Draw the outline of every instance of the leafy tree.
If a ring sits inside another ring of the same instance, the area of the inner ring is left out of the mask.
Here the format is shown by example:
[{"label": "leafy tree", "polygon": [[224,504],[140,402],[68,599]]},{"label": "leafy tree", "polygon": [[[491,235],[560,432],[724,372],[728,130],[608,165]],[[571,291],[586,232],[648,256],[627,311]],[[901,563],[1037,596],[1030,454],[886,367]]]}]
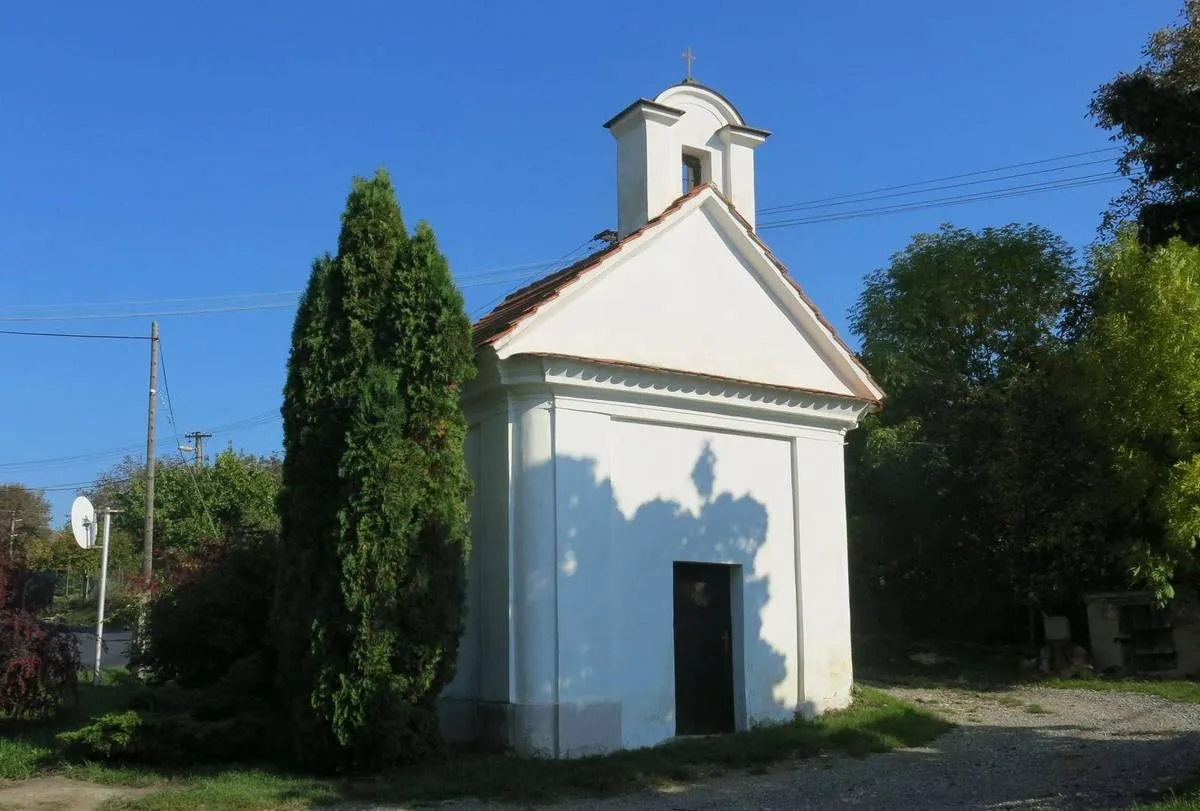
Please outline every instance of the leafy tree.
[{"label": "leafy tree", "polygon": [[1108,535],[1131,579],[1167,598],[1172,597],[1176,579],[1194,573],[1194,551],[1200,531],[1200,249],[1175,238],[1159,248],[1144,248],[1127,228],[1114,243],[1098,247],[1091,267],[1092,281],[1085,319],[1076,350],[1081,389],[1089,395],[1081,405],[1093,436],[1106,442],[1110,475],[1102,479],[1100,495],[1107,508]]},{"label": "leafy tree", "polygon": [[[30,542],[26,548],[25,563],[30,570],[41,572],[57,571],[65,573],[72,577],[94,576],[99,572],[100,562],[95,553],[84,550],[78,546],[68,524],[44,538]],[[110,549],[110,565],[112,565],[112,557]]]},{"label": "leafy tree", "polygon": [[469,320],[431,229],[422,223],[410,237],[405,228],[390,180],[382,170],[371,179],[355,179],[343,215],[337,255],[317,259],[295,320],[284,402],[284,488],[279,499],[283,537],[275,612],[280,648],[279,681],[295,726],[298,757],[309,764],[363,766],[419,757],[436,742],[436,698],[453,673],[462,621],[469,485],[462,451],[466,428],[457,393],[474,369]]},{"label": "leafy tree", "polygon": [[[158,461],[155,494],[155,581],[147,584],[141,576],[146,474],[142,460],[128,458],[100,478],[98,485],[86,493],[97,507],[108,506],[121,510],[112,517],[108,572],[132,574],[134,579],[109,580],[106,614],[109,622],[119,625],[135,621],[141,597],[171,589],[175,576],[212,562],[214,545],[242,543],[249,536],[278,534],[278,520],[274,504],[279,488],[280,460],[238,452],[229,447],[216,455],[211,465],[198,469],[181,459],[168,457]],[[64,573],[70,578],[99,577],[100,553],[78,549],[68,526],[29,543],[26,557],[30,569]],[[55,610],[94,611],[95,599],[89,599],[73,606],[56,605]],[[261,582],[262,597],[269,601],[273,583]]]},{"label": "leafy tree", "polygon": [[1176,234],[1194,244],[1200,243],[1200,0],[1185,0],[1181,24],[1155,31],[1144,50],[1146,62],[1132,73],[1123,73],[1099,89],[1091,104],[1091,113],[1103,128],[1115,131],[1114,138],[1124,142],[1125,150],[1119,165],[1122,172],[1133,177],[1133,185],[1116,200],[1105,221],[1110,230],[1126,219],[1137,218],[1142,239],[1150,245],[1162,244]]},{"label": "leafy tree", "polygon": [[29,489],[19,484],[0,484],[0,559],[19,560],[29,543],[46,538],[51,532],[51,506],[41,492]]},{"label": "leafy tree", "polygon": [[[184,459],[167,457],[157,461],[155,487],[155,550],[164,554],[190,550],[203,541],[236,537],[245,532],[277,532],[279,525],[274,503],[280,486],[280,461],[276,458],[237,452],[230,447],[216,454],[212,464],[199,469]],[[111,506],[121,510],[112,520],[112,541],[114,552],[119,555],[130,555],[135,562],[140,559],[145,513],[146,470],[143,461],[130,458],[115,466],[89,495],[97,505]]]},{"label": "leafy tree", "polygon": [[[1070,249],[1057,237],[1040,227],[1015,225],[976,232],[944,226],[936,233],[919,235],[883,269],[871,273],[851,317],[852,329],[862,340],[862,356],[889,395],[884,408],[851,436],[848,488],[855,598],[860,610],[931,634],[958,635],[973,624],[978,634],[1001,633],[998,607],[1032,592],[1048,598],[1070,587],[1081,555],[1064,556],[1065,541],[1080,523],[1068,508],[1078,466],[1072,462],[1084,452],[1079,421],[1055,384],[1064,358],[1066,318],[1077,293],[1080,275]],[[946,606],[978,606],[970,616]]]}]

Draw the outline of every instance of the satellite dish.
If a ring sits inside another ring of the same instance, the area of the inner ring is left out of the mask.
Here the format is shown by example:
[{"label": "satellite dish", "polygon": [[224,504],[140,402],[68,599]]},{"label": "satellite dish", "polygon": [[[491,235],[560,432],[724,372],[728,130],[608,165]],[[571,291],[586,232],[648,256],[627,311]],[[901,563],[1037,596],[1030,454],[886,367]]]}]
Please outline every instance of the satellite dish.
[{"label": "satellite dish", "polygon": [[92,549],[95,545],[95,539],[96,519],[94,507],[86,497],[80,496],[75,499],[71,508],[71,526],[76,543],[83,549]]}]

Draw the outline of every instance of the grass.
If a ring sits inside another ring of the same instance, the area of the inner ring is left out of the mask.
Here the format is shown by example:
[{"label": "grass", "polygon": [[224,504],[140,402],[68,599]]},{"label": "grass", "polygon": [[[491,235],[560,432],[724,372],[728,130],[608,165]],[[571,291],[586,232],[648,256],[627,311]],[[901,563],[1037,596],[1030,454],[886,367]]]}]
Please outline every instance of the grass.
[{"label": "grass", "polygon": [[92,715],[118,708],[128,694],[128,685],[117,678],[99,689],[85,688],[77,705],[68,709],[50,725],[0,726],[0,778],[20,780],[47,773],[91,781],[155,788],[151,793],[113,799],[104,807],[110,811],[172,811],[201,808],[232,809],[296,808],[342,801],[375,803],[430,802],[460,797],[528,802],[566,797],[597,796],[677,784],[728,771],[765,772],[776,766],[827,752],[839,752],[857,756],[927,743],[952,726],[933,714],[870,688],[858,688],[851,707],[813,720],[763,726],[735,735],[679,740],[652,748],[563,761],[524,759],[502,755],[457,752],[442,759],[360,780],[320,779],[235,766],[179,773],[68,763],[59,754],[53,740],[56,732],[82,725]]},{"label": "grass", "polygon": [[1144,679],[1117,677],[1102,677],[1082,679],[1048,679],[1038,682],[1044,686],[1066,689],[1080,689],[1148,694],[1180,703],[1200,704],[1200,682],[1184,679]]},{"label": "grass", "polygon": [[1135,811],[1200,811],[1200,791],[1182,795],[1177,795],[1149,805],[1141,804],[1134,806]]},{"label": "grass", "polygon": [[1158,797],[1150,804],[1139,804],[1134,806],[1133,811],[1200,811],[1200,770],[1197,773],[1164,795]]},{"label": "grass", "polygon": [[40,771],[40,767],[53,754],[52,750],[31,741],[19,738],[11,739],[5,737],[0,739],[0,780],[23,780],[28,779]]},{"label": "grass", "polygon": [[[1178,678],[1138,678],[1123,676],[1096,676],[1084,678],[1051,678],[1022,666],[1021,656],[1013,653],[952,644],[914,646],[900,641],[856,638],[854,652],[857,674],[863,682],[874,685],[960,689],[981,692],[995,692],[1023,685],[1065,689],[1078,689],[1149,694],[1180,703],[1200,704],[1200,681]],[[947,658],[932,665],[924,665],[909,659],[910,655],[920,650],[937,653]],[[1000,695],[996,700],[1003,704],[1021,705],[1020,699]]]},{"label": "grass", "polygon": [[1047,710],[1039,704],[1035,703],[1031,703],[1025,706],[1025,712],[1034,715],[1042,715],[1049,714],[1049,711]]},{"label": "grass", "polygon": [[223,811],[258,811],[262,809],[296,809],[336,803],[342,796],[331,783],[320,780],[288,776],[253,770],[237,770],[219,773],[207,778],[188,781],[169,789],[142,796],[117,797],[107,801],[101,806],[106,811],[179,811],[186,809],[219,809]]},{"label": "grass", "polygon": [[53,720],[47,721],[0,718],[0,780],[24,780],[40,774],[58,773],[87,780],[99,768],[86,764],[69,764],[61,760],[55,738],[57,733],[84,725],[94,716],[122,708],[127,701],[132,689],[124,669],[109,669],[102,672],[102,686],[92,687],[90,683],[91,673],[80,673],[81,684],[76,698],[65,706]]}]

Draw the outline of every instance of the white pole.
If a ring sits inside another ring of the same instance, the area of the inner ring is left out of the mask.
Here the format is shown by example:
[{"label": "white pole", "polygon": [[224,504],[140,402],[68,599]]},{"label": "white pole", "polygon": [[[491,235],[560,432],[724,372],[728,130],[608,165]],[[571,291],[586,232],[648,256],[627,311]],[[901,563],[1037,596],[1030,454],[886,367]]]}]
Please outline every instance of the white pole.
[{"label": "white pole", "polygon": [[104,523],[102,551],[102,561],[99,590],[97,630],[96,635],[96,652],[94,678],[93,685],[99,687],[101,675],[101,664],[107,571],[108,562],[110,529],[112,510],[105,508],[104,513]]}]

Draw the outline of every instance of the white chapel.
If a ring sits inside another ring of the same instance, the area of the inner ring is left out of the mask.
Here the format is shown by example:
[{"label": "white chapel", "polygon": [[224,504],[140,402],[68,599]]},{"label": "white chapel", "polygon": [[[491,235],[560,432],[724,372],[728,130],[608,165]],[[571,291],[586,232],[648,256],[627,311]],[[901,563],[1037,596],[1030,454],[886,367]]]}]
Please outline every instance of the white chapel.
[{"label": "white chapel", "polygon": [[467,614],[456,677],[442,696],[445,734],[549,757],[570,757],[657,744],[677,736],[733,731],[846,706],[852,685],[844,475],[844,437],[884,393],[755,232],[755,152],[770,134],[750,126],[721,94],[689,80],[628,106],[605,125],[617,141],[617,234],[608,247],[513,294],[474,326],[479,372],[462,397],[470,428],[466,452],[475,487]]}]

